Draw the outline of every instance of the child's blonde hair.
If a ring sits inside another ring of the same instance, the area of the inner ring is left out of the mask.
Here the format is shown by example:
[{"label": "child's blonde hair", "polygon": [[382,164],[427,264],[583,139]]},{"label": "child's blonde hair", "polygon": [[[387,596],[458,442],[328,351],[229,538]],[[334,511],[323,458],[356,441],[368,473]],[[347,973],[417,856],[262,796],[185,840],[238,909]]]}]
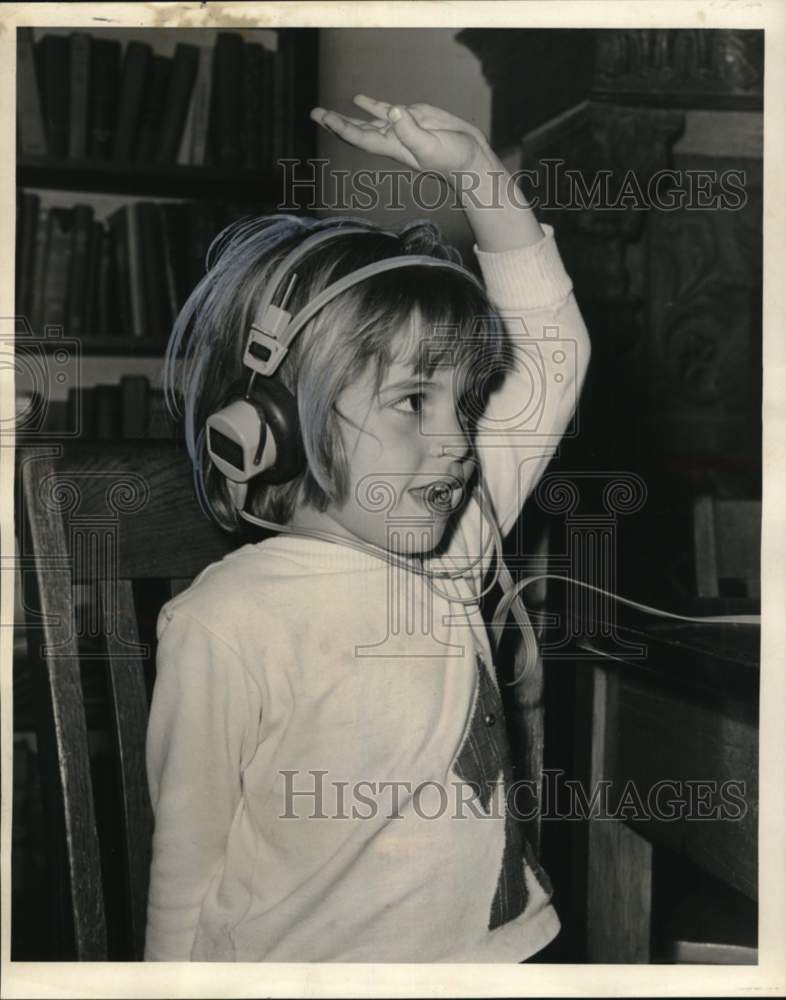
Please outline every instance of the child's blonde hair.
[{"label": "child's blonde hair", "polygon": [[[485,407],[485,399],[510,366],[510,352],[503,325],[476,281],[453,271],[414,266],[375,275],[351,287],[321,309],[298,334],[276,376],[296,395],[307,466],[295,480],[279,485],[260,483],[251,487],[247,507],[255,516],[281,524],[288,523],[298,502],[324,511],[330,502],[343,503],[349,486],[347,461],[336,402],[342,391],[373,364],[377,390],[393,360],[411,364],[414,372],[427,375],[440,364],[449,363],[461,376],[462,411],[469,429]],[[237,530],[237,516],[223,476],[212,466],[204,442],[205,419],[224,404],[231,385],[249,374],[242,362],[249,327],[254,320],[265,284],[278,263],[302,241],[316,231],[335,229],[334,238],[319,245],[297,263],[297,280],[286,309],[294,315],[327,286],[364,265],[390,257],[414,254],[461,262],[456,250],[443,243],[436,227],[424,221],[411,224],[395,236],[362,222],[367,232],[341,234],[340,225],[357,220],[337,219],[324,220],[281,215],[246,220],[228,227],[214,241],[207,255],[207,271],[176,319],[167,350],[164,374],[164,389],[171,411],[184,417],[185,440],[193,465],[197,492],[204,507],[225,530]],[[424,339],[437,336],[424,351]]]}]

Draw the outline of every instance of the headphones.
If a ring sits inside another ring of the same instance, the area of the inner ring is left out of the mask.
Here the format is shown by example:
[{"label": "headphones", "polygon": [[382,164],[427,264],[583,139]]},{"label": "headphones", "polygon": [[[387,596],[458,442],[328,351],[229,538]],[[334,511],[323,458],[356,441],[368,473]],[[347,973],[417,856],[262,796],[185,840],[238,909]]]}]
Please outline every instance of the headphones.
[{"label": "headphones", "polygon": [[[482,291],[483,286],[471,272],[457,263],[424,255],[395,256],[361,267],[326,287],[293,316],[286,308],[298,278],[295,265],[315,248],[340,236],[373,233],[398,238],[396,234],[358,223],[312,234],[282,259],[268,281],[246,341],[243,364],[250,374],[231,385],[226,404],[206,420],[206,447],[213,464],[225,477],[232,497],[239,510],[244,506],[248,482],[257,478],[266,483],[281,484],[293,479],[305,468],[306,460],[300,428],[296,397],[275,376],[297,334],[327,304],[348,289],[374,275],[407,266],[435,267],[457,273],[470,280]],[[284,288],[277,305],[272,302]]]}]

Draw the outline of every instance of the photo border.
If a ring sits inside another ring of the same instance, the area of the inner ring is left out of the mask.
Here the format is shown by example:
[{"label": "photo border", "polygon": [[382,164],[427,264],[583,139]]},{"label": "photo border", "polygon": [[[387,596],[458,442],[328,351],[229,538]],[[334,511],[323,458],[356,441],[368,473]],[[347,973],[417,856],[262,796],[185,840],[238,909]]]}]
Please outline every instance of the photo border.
[{"label": "photo border", "polygon": [[[786,688],[783,665],[786,642],[782,610],[786,607],[784,525],[786,456],[784,390],[786,374],[786,284],[783,280],[785,232],[784,221],[786,152],[782,96],[786,91],[786,4],[773,0],[758,3],[710,2],[699,4],[629,0],[592,4],[570,0],[547,2],[363,2],[323,3],[294,1],[285,3],[5,4],[0,12],[0,91],[3,159],[0,234],[7,261],[14,257],[15,169],[15,32],[16,26],[249,28],[262,27],[621,27],[762,28],[766,31],[764,202],[764,452],[762,598],[760,877],[759,966],[485,965],[266,963],[251,964],[37,963],[10,962],[12,753],[12,629],[0,628],[0,727],[2,734],[2,797],[0,883],[2,887],[0,997],[154,997],[355,996],[375,997],[438,996],[615,996],[782,995],[786,982],[782,935],[786,920],[786,840],[784,836]],[[13,554],[13,447],[0,449],[0,540],[3,546],[0,621],[13,618],[13,573],[7,553]],[[0,420],[13,419],[13,371],[0,370]],[[0,316],[13,316],[14,270],[7,266],[0,280]]]}]

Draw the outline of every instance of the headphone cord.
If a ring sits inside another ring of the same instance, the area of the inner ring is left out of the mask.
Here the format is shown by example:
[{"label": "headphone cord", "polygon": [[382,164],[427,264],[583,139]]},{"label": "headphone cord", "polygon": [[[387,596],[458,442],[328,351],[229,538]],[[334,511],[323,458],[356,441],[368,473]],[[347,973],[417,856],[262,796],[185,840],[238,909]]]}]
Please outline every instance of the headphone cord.
[{"label": "headphone cord", "polygon": [[666,611],[623,597],[612,592],[572,577],[553,573],[537,573],[514,582],[502,552],[502,535],[486,485],[481,476],[478,484],[485,504],[479,504],[479,509],[492,534],[494,566],[491,582],[470,597],[449,594],[435,584],[438,579],[456,581],[463,578],[470,588],[474,588],[473,569],[483,560],[485,553],[475,558],[462,570],[455,572],[426,568],[419,557],[420,567],[407,560],[371,543],[356,541],[334,533],[310,529],[295,528],[259,518],[238,508],[238,515],[247,522],[271,531],[312,538],[350,547],[427,578],[432,592],[451,603],[466,606],[478,603],[499,581],[503,594],[492,615],[490,628],[494,653],[498,653],[508,616],[512,613],[524,641],[524,666],[521,672],[509,685],[518,683],[530,675],[538,660],[538,647],[534,628],[524,603],[518,599],[527,587],[538,581],[553,580],[575,585],[617,601],[652,616],[683,622],[752,625],[760,624],[760,615],[689,616]]},{"label": "headphone cord", "polygon": [[[423,567],[422,559],[418,559],[420,566],[379,546],[351,539],[339,534],[315,529],[300,528],[280,524],[250,514],[244,510],[238,509],[237,514],[246,522],[269,531],[320,540],[349,547],[380,559],[392,565],[418,575],[426,577],[430,582],[434,579],[456,579],[467,578],[468,571],[481,562],[482,557],[475,558],[466,568],[453,572],[446,570],[434,570]],[[453,597],[437,590],[435,592],[450,601],[465,604],[474,604],[496,584],[496,575],[494,580],[478,594],[464,598]]]},{"label": "headphone cord", "polygon": [[[409,560],[372,543],[355,540],[339,534],[315,529],[297,528],[260,518],[244,510],[246,495],[245,490],[230,491],[234,503],[236,497],[240,502],[235,502],[238,516],[247,522],[269,531],[316,539],[350,547],[378,558],[392,565],[417,575],[426,577],[434,594],[452,603],[458,603],[465,606],[476,604],[495,587],[503,571],[507,573],[508,586],[512,586],[513,582],[502,558],[502,536],[481,471],[478,466],[479,476],[478,483],[483,502],[477,504],[480,514],[490,529],[493,548],[491,555],[494,560],[494,571],[490,582],[477,592],[472,572],[486,559],[487,552],[483,551],[464,566],[455,571],[449,570],[441,558],[442,569],[425,568],[423,558],[418,556]],[[442,579],[452,581],[463,579],[474,593],[467,597],[449,594],[437,587],[434,581]],[[485,547],[481,530],[481,545]]]}]

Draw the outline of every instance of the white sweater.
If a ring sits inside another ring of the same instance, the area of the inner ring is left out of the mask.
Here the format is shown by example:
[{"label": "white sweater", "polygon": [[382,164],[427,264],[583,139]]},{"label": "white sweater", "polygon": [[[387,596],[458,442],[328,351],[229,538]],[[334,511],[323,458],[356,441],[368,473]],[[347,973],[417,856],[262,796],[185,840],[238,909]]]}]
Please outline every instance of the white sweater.
[{"label": "white sweater", "polygon": [[[165,606],[159,618],[158,668],[148,734],[147,761],[155,824],[146,945],[147,960],[439,962],[522,961],[544,947],[559,931],[547,877],[538,869],[506,813],[504,779],[510,780],[501,712],[488,641],[477,604],[465,607],[433,592],[423,578],[346,546],[300,537],[281,536],[241,548],[205,570],[190,588]],[[529,333],[528,361],[494,394],[488,412],[493,432],[480,437],[478,450],[500,524],[507,532],[551,456],[572,412],[588,356],[587,335],[549,228],[543,240],[531,247],[495,254],[476,251],[491,299],[507,318],[516,340]],[[488,549],[476,501],[469,501],[440,566],[457,565]],[[469,579],[439,584],[446,593],[470,597],[489,564],[486,555]],[[545,386],[522,435],[522,398],[531,396],[535,364]]]}]

